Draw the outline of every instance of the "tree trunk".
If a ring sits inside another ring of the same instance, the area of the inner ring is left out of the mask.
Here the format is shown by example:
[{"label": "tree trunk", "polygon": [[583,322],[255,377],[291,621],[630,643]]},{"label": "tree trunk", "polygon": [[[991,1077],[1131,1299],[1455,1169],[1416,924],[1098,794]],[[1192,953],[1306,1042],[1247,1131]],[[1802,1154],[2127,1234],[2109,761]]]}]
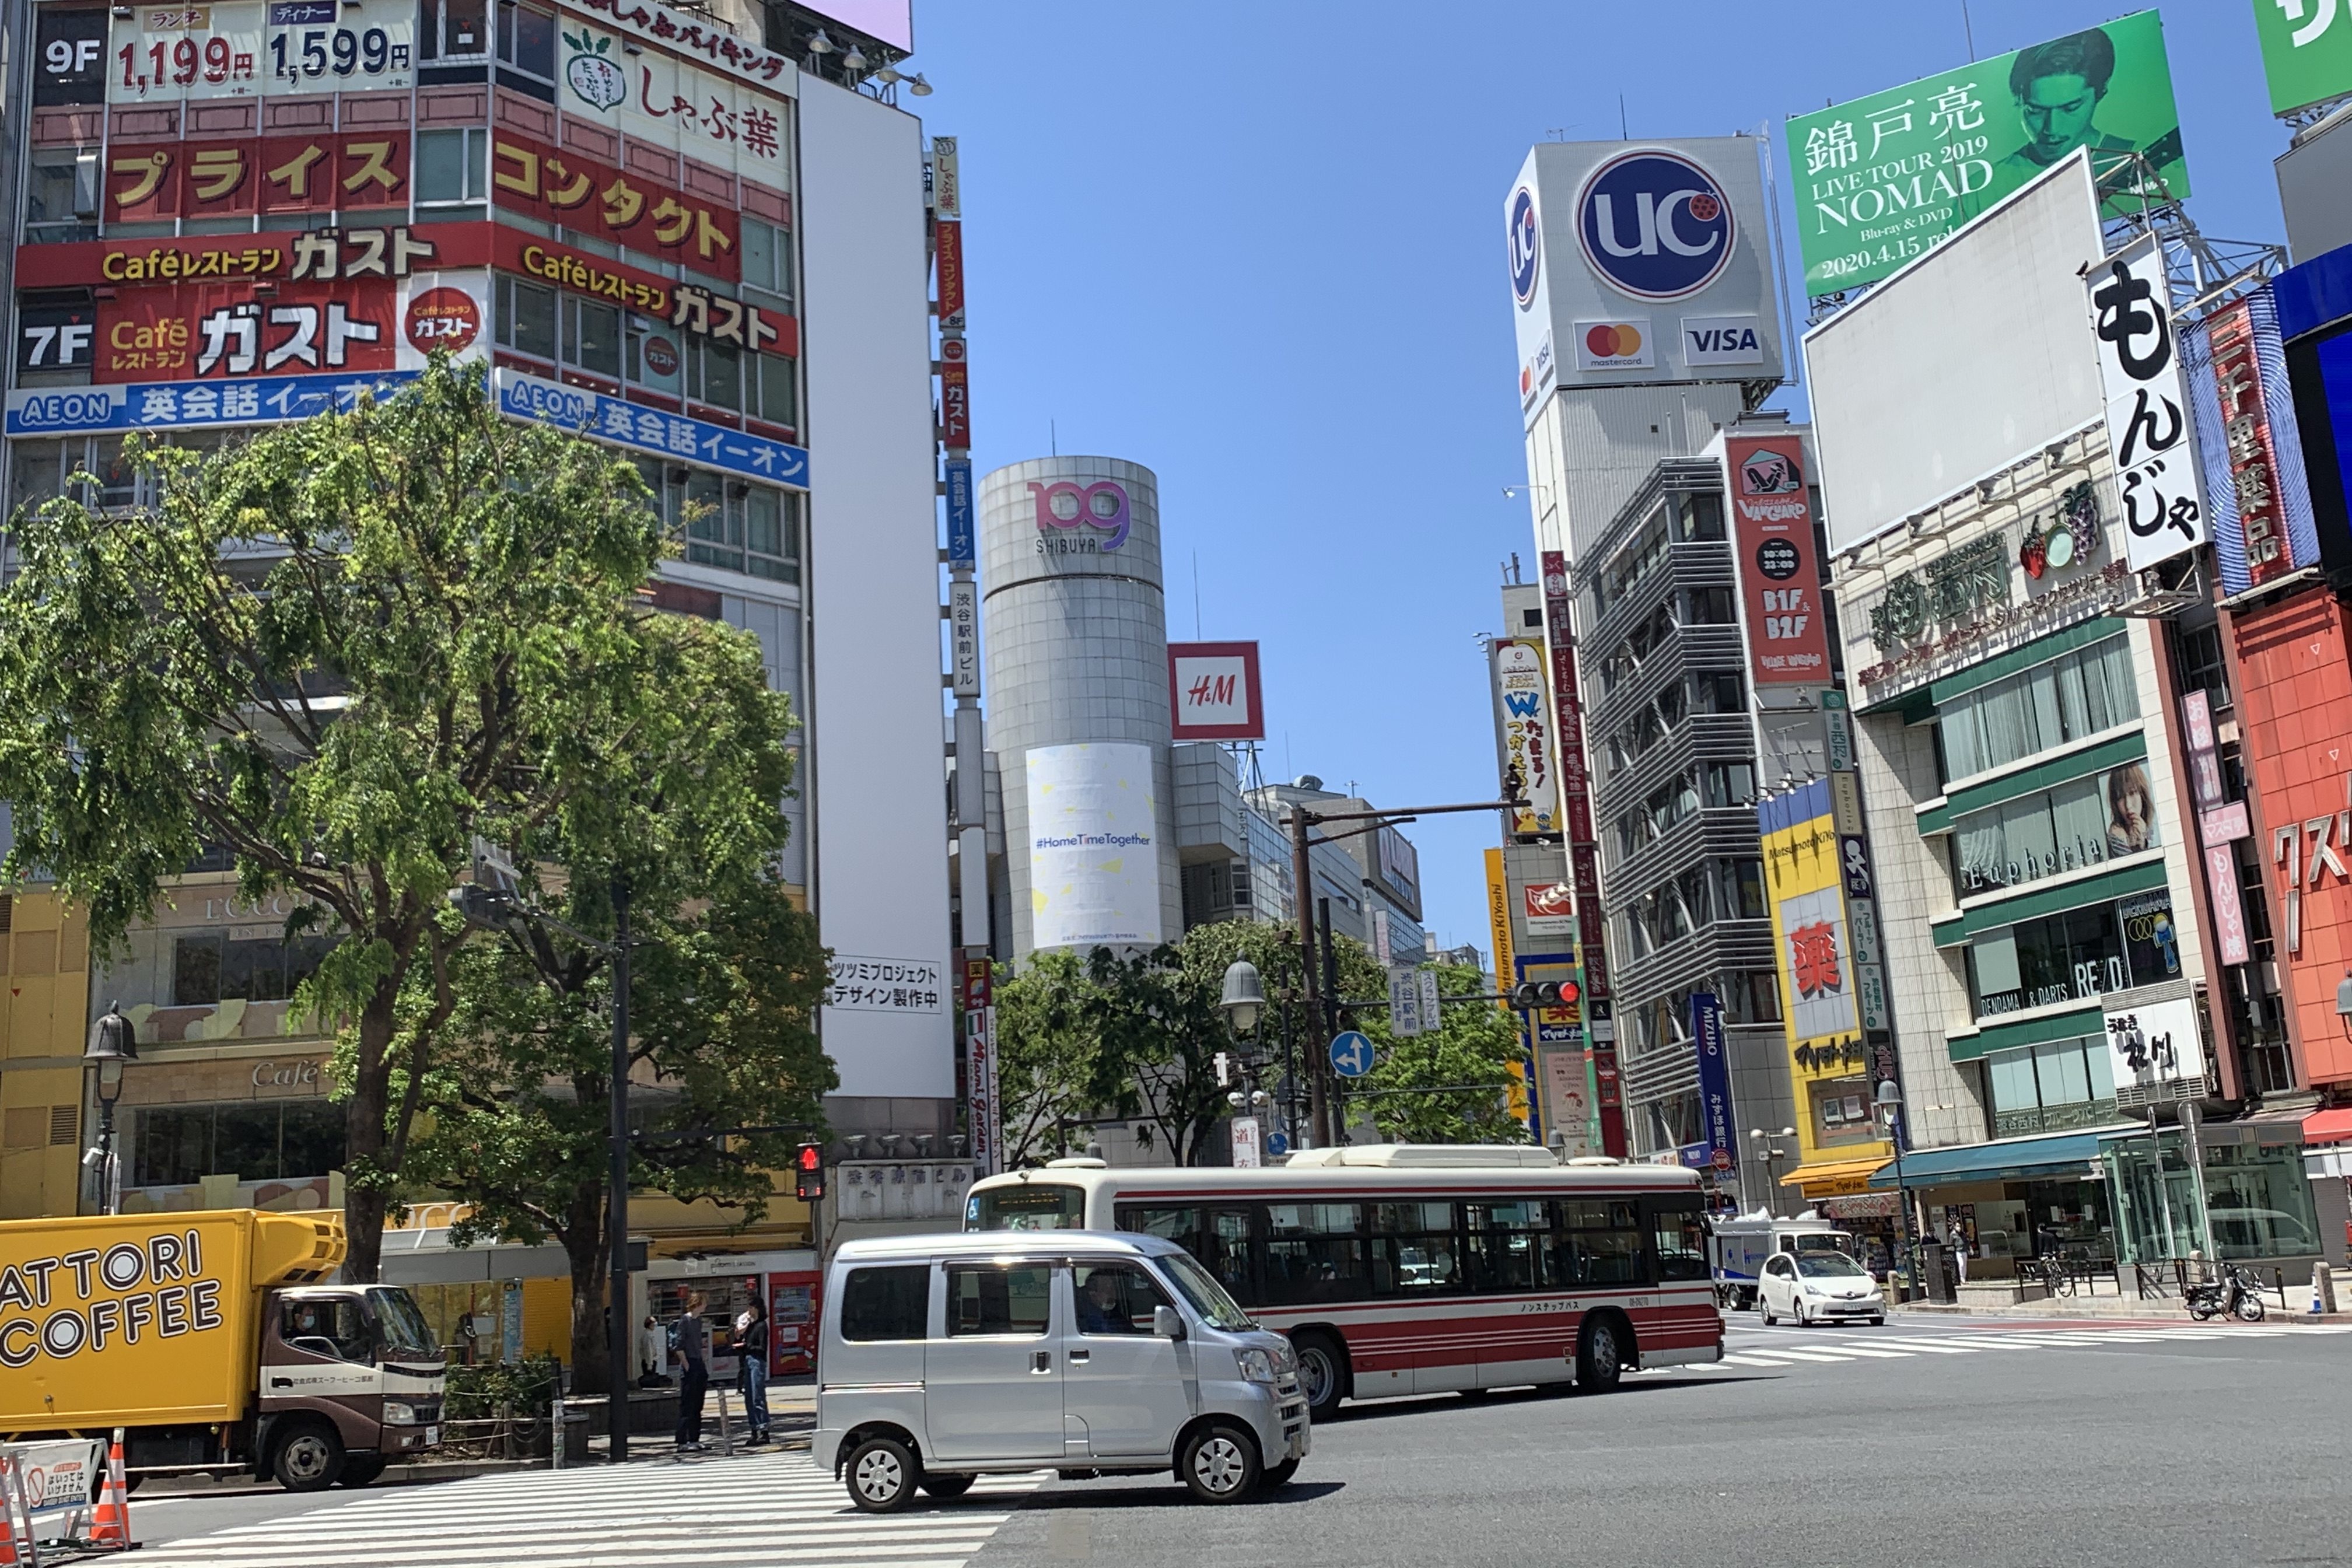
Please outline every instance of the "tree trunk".
[{"label": "tree trunk", "polygon": [[397,985],[380,983],[358,1020],[358,1063],[346,1109],[346,1184],[344,1215],[347,1247],[344,1278],[354,1282],[373,1283],[379,1279],[383,1234],[389,1205],[390,1193],[374,1183],[352,1179],[365,1170],[383,1177],[393,1174],[381,1169],[387,1142],[386,1125],[390,1066],[388,1058],[394,1027]]},{"label": "tree trunk", "polygon": [[574,1394],[604,1394],[610,1392],[607,1317],[607,1265],[603,1194],[601,1189],[577,1194],[569,1207],[563,1240],[569,1259],[572,1283],[571,1363]]}]

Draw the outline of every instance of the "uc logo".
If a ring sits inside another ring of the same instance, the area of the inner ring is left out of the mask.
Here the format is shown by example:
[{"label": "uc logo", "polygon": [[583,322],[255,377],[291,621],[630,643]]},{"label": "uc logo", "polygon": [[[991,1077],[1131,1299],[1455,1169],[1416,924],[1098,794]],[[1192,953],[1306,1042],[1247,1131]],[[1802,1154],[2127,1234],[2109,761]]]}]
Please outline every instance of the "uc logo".
[{"label": "uc logo", "polygon": [[1677,153],[1650,150],[1623,153],[1600,165],[1587,179],[1578,202],[1580,241],[1589,266],[1606,281],[1624,293],[1645,300],[1672,300],[1694,295],[1714,283],[1727,265],[1736,241],[1736,227],[1729,203],[1720,184],[1696,163]]},{"label": "uc logo", "polygon": [[1042,531],[1087,526],[1110,531],[1110,537],[1099,546],[1106,551],[1117,550],[1128,538],[1131,523],[1131,509],[1128,494],[1120,484],[1107,480],[1083,486],[1067,480],[1046,484],[1032,481],[1027,485],[1034,500],[1037,527]]},{"label": "uc logo", "polygon": [[1539,260],[1539,227],[1532,192],[1523,185],[1514,193],[1507,222],[1507,244],[1511,278],[1517,304],[1524,310],[1531,306],[1535,299]]}]

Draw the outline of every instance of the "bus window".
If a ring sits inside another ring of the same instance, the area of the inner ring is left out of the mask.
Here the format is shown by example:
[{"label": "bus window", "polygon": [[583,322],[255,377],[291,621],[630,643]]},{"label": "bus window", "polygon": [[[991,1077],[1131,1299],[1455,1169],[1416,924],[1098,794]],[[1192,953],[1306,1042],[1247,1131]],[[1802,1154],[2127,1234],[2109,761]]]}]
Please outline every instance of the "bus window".
[{"label": "bus window", "polygon": [[1363,1299],[1370,1293],[1361,1205],[1351,1204],[1275,1204],[1267,1206],[1268,1228],[1263,1264],[1264,1297],[1268,1304],[1290,1304]]},{"label": "bus window", "polygon": [[1197,1259],[1240,1303],[1255,1306],[1261,1299],[1251,1271],[1252,1210],[1236,1207],[1210,1209]]},{"label": "bus window", "polygon": [[1121,1205],[1116,1208],[1115,1224],[1118,1230],[1172,1240],[1191,1252],[1198,1248],[1202,1210],[1193,1206],[1169,1207]]},{"label": "bus window", "polygon": [[1454,1228],[1454,1205],[1443,1201],[1371,1205],[1371,1227],[1376,1236],[1372,1274],[1377,1294],[1411,1294],[1452,1290],[1459,1289],[1459,1246]]},{"label": "bus window", "polygon": [[1538,1199],[1513,1203],[1467,1205],[1465,1213],[1473,1289],[1491,1292],[1526,1291],[1544,1288],[1548,1283],[1547,1254],[1550,1251],[1549,1206]]},{"label": "bus window", "polygon": [[1559,1226],[1566,1233],[1555,1249],[1555,1284],[1567,1286],[1622,1286],[1646,1283],[1648,1275],[1644,1241],[1634,1204],[1631,1201],[1570,1199],[1557,1204]]},{"label": "bus window", "polygon": [[1657,1277],[1660,1281],[1704,1280],[1709,1278],[1706,1226],[1694,1199],[1685,1200],[1659,1200],[1649,1205]]},{"label": "bus window", "polygon": [[1085,1192],[1078,1187],[1055,1184],[1033,1183],[977,1192],[968,1199],[966,1223],[967,1231],[1074,1229],[1084,1228]]}]

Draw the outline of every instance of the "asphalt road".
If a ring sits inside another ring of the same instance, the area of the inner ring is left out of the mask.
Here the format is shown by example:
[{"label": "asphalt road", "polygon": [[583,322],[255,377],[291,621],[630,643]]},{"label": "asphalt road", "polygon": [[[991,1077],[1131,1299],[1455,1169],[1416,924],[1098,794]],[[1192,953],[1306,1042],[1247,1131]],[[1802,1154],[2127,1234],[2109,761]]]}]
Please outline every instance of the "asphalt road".
[{"label": "asphalt road", "polygon": [[[1075,1562],[1176,1568],[1206,1563],[1357,1568],[1584,1563],[1625,1568],[1816,1568],[1888,1562],[1990,1568],[2227,1562],[2234,1567],[2352,1563],[2352,1336],[2297,1331],[2257,1337],[2227,1331],[2210,1341],[2114,1340],[2079,1347],[2013,1331],[2014,1348],[1934,1352],[1636,1376],[1609,1396],[1442,1396],[1355,1406],[1317,1429],[1314,1453],[1277,1501],[1226,1510],[1189,1507],[1171,1486],[1115,1480],[1055,1485],[1033,1495],[973,1560],[973,1568]],[[1889,1349],[2021,1325],[1952,1319],[1843,1331],[1763,1330],[1739,1313],[1727,1348],[1735,1353],[1843,1342]]]},{"label": "asphalt road", "polygon": [[[2352,1334],[2273,1325],[2252,1331],[2219,1325],[2190,1340],[2191,1324],[2038,1324],[1943,1318],[1846,1330],[1766,1329],[1737,1314],[1723,1368],[1638,1375],[1610,1396],[1440,1396],[1355,1406],[1317,1428],[1315,1453],[1276,1500],[1224,1510],[1192,1505],[1168,1479],[1045,1484],[951,1556],[980,1568],[1091,1561],[1124,1568],[1193,1568],[1202,1562],[1286,1568],[1593,1563],[1616,1568],[1821,1568],[1885,1562],[1993,1568],[2225,1561],[2234,1567],[2352,1563]],[[168,1542],[387,1497],[383,1487],[295,1498],[273,1489],[142,1494],[132,1501],[134,1533],[152,1549]],[[401,1535],[404,1552],[352,1545],[372,1563],[511,1560],[442,1523]],[[950,1526],[969,1501],[889,1517],[903,1530]],[[878,1562],[929,1549],[877,1542],[846,1558]],[[400,1488],[429,1510],[441,1487]],[[749,1503],[763,1489],[748,1485],[722,1494]],[[510,1559],[542,1568],[548,1547]],[[803,1564],[830,1552],[777,1558]],[[207,1560],[235,1564],[233,1546]]]}]

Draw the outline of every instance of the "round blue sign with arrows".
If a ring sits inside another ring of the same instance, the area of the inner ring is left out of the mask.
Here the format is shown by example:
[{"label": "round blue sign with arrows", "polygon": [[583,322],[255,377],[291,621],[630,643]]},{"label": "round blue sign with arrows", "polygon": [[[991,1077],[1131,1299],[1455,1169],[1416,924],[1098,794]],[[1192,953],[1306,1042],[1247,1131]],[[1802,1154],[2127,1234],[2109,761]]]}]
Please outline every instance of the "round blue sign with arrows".
[{"label": "round blue sign with arrows", "polygon": [[1276,1131],[1269,1134],[1265,1141],[1265,1150],[1269,1155],[1278,1157],[1286,1155],[1290,1149],[1288,1137],[1281,1131]]},{"label": "round blue sign with arrows", "polygon": [[1374,1047],[1368,1037],[1358,1031],[1350,1030],[1340,1033],[1330,1043],[1329,1055],[1334,1069],[1343,1078],[1351,1079],[1360,1078],[1370,1072],[1374,1060]]}]

